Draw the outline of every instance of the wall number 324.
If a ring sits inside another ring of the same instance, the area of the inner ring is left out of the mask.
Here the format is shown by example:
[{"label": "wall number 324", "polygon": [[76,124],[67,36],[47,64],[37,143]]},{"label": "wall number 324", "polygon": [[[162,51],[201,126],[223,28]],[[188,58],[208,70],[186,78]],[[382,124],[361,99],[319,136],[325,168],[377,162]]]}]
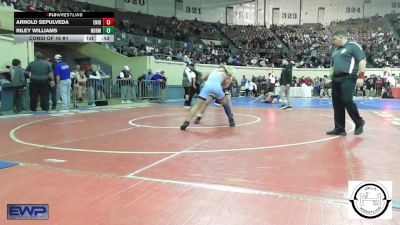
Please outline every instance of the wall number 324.
[{"label": "wall number 324", "polygon": [[346,7],[346,13],[361,13],[361,11],[360,7],[356,8],[357,7]]}]

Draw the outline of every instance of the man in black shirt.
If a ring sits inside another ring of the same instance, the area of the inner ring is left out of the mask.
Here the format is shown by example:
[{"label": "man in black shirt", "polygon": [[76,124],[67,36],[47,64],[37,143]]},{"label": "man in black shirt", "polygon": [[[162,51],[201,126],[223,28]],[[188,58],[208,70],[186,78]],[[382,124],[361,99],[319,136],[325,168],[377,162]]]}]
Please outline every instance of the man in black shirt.
[{"label": "man in black shirt", "polygon": [[365,122],[359,113],[357,106],[353,100],[353,95],[356,85],[360,87],[363,85],[363,81],[366,65],[366,56],[361,47],[358,43],[349,41],[347,32],[343,30],[338,30],[333,35],[332,42],[337,47],[332,56],[332,67],[330,71],[332,78],[332,101],[334,112],[334,122],[335,126],[333,130],[327,132],[327,135],[346,135],[345,126],[345,114],[346,110],[355,124],[356,127],[354,133],[355,135],[359,135],[362,133]]},{"label": "man in black shirt", "polygon": [[281,107],[283,109],[288,109],[292,108],[291,103],[290,93],[289,91],[291,86],[292,76],[292,64],[290,63],[285,59],[283,59],[282,64],[283,68],[281,73],[280,82],[280,95],[283,101],[283,96],[287,97],[285,98],[287,99],[287,103],[285,106],[284,102]]},{"label": "man in black shirt", "polygon": [[52,87],[55,85],[53,72],[51,66],[47,62],[43,60],[43,55],[39,52],[35,52],[35,61],[29,63],[25,71],[30,73],[30,82],[29,86],[30,100],[30,111],[36,111],[39,94],[40,96],[40,106],[43,111],[49,111],[49,88],[48,84],[50,79],[50,84]]}]

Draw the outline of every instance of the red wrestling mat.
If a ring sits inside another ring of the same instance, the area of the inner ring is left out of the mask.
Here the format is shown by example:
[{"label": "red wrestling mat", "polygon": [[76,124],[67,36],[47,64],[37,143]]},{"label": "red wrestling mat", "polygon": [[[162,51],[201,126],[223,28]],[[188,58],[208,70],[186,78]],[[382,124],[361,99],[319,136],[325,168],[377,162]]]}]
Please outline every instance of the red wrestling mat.
[{"label": "red wrestling mat", "polygon": [[[347,202],[345,198],[348,180],[393,180],[393,198],[400,198],[400,155],[397,138],[400,133],[399,125],[393,122],[400,114],[396,111],[377,112],[361,111],[367,122],[364,134],[355,137],[352,133],[352,123],[346,123],[349,134],[345,137],[331,137],[324,135],[333,125],[331,111],[322,109],[295,109],[290,111],[250,108],[235,108],[234,113],[237,126],[231,129],[222,108],[211,107],[199,125],[191,124],[185,132],[178,129],[188,109],[169,106],[156,105],[146,108],[90,113],[79,113],[63,116],[37,116],[0,121],[0,160],[21,161],[22,166],[0,170],[1,187],[0,192],[0,201],[3,205],[17,203],[47,203],[50,209],[49,220],[39,224],[247,224],[351,224],[347,217]],[[1,224],[28,224],[6,220],[6,207],[0,207]],[[394,222],[400,222],[398,211],[393,211]],[[374,221],[370,224],[387,224],[380,221]]]}]

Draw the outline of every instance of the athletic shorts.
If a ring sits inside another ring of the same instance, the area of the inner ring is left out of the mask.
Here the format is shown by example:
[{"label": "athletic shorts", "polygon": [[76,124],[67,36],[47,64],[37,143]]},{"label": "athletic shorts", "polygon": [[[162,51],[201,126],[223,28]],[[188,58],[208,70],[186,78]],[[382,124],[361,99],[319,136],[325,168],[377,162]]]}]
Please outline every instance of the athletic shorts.
[{"label": "athletic shorts", "polygon": [[225,96],[225,94],[223,90],[221,85],[219,84],[206,84],[202,89],[200,92],[199,97],[204,100],[205,100],[209,97],[207,96],[212,96],[217,99],[220,100],[224,98]]}]

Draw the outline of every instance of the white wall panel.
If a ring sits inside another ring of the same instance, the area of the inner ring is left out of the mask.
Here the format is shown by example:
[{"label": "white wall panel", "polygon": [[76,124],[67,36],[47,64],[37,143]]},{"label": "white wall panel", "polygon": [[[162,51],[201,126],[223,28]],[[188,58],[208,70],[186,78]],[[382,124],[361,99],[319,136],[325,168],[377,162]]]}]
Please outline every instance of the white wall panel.
[{"label": "white wall panel", "polygon": [[170,17],[175,16],[175,0],[145,0],[148,1],[148,14],[166,17]]},{"label": "white wall panel", "polygon": [[279,8],[280,12],[280,24],[282,25],[299,24],[300,14],[300,1],[298,0],[288,0],[284,1],[278,0],[267,0],[267,9],[266,7],[267,13],[266,19],[267,21],[267,25],[271,25],[272,23],[272,12],[273,8]]},{"label": "white wall panel", "polygon": [[[266,25],[271,25],[272,21],[272,8],[280,8],[280,24],[316,23],[318,18],[318,8],[321,7],[325,8],[325,26],[332,21],[354,18],[370,17],[377,15],[381,16],[393,12],[400,13],[400,0],[300,0],[256,0],[250,3],[238,4],[242,0],[223,0],[219,1],[203,0],[183,0],[183,10],[175,10],[175,0],[76,0],[79,1],[114,8],[116,7],[130,11],[154,15],[169,17],[176,15],[180,19],[187,19],[192,20],[196,18],[200,21],[217,22],[226,23],[226,5],[234,7],[232,20],[234,24],[255,24],[257,20],[259,24],[264,24],[264,17],[265,15]],[[302,2],[302,8],[300,8],[300,2]],[[256,1],[258,4],[256,8]]]}]

